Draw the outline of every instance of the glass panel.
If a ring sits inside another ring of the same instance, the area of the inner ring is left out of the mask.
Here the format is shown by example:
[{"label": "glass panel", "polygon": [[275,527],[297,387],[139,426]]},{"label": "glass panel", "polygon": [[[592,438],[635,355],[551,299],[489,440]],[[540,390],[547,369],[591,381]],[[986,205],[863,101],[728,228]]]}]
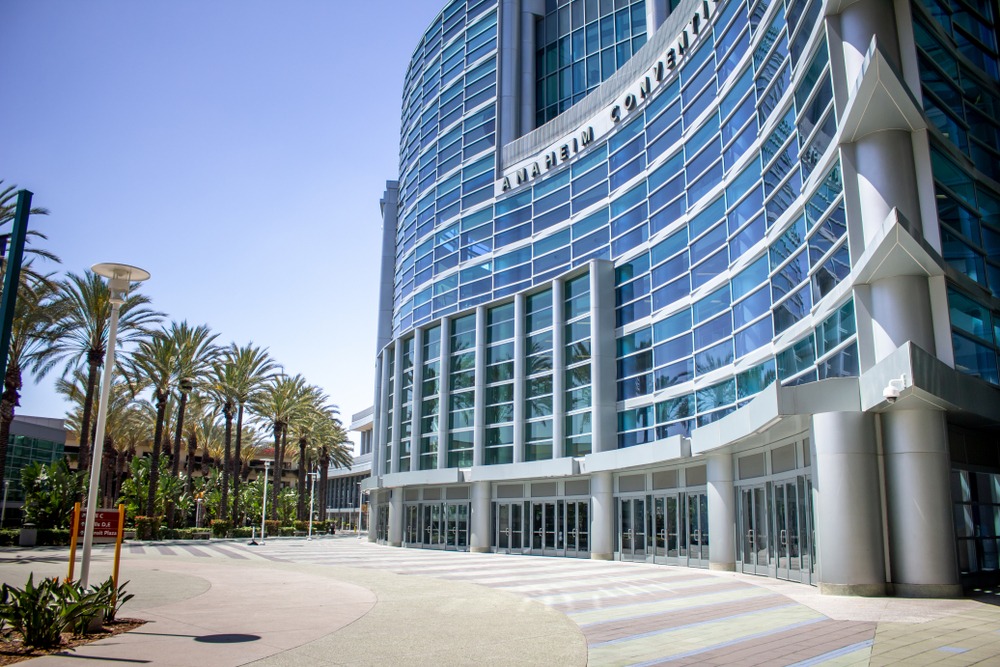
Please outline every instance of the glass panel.
[{"label": "glass panel", "polygon": [[510,548],[510,506],[502,503],[499,507],[499,514],[497,543],[498,549],[503,549],[505,550]]},{"label": "glass panel", "polygon": [[522,549],[522,533],[523,529],[522,522],[522,506],[519,504],[513,504],[511,507],[511,549]]}]

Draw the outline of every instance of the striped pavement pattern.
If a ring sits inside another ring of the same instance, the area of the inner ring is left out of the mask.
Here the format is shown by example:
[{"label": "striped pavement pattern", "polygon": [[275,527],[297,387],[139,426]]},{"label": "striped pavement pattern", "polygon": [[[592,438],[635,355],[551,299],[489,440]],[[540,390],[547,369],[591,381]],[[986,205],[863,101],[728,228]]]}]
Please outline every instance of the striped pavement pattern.
[{"label": "striped pavement pattern", "polygon": [[262,560],[366,568],[473,583],[514,593],[537,601],[563,613],[578,624],[588,643],[590,666],[661,665],[868,665],[876,630],[875,622],[838,621],[763,587],[693,569],[655,565],[496,554],[474,554],[432,550],[387,548],[350,538],[313,540],[270,540],[263,546],[251,546],[238,541],[126,545],[127,553],[162,556],[183,555],[199,558],[226,558],[238,560]]}]

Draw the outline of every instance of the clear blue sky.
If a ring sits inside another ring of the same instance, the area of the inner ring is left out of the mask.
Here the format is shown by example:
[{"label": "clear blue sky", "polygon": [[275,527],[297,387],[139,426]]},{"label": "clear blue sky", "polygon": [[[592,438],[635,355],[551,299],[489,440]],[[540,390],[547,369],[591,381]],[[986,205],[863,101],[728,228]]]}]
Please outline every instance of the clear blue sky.
[{"label": "clear blue sky", "polygon": [[[100,261],[124,262],[146,268],[153,276],[143,289],[170,319],[209,324],[223,342],[264,344],[289,373],[299,373],[326,391],[345,419],[372,403],[381,224],[378,205],[386,181],[397,177],[401,86],[409,58],[424,29],[444,6],[444,0],[349,1],[343,0],[172,0],[142,1],[4,0],[0,5],[0,73],[4,82],[0,179],[34,191],[34,204],[52,210],[47,218],[32,218],[31,226],[49,234],[48,247],[64,261],[52,270],[80,272]],[[63,417],[67,407],[52,389],[52,375],[38,384],[26,379],[19,414]]]}]

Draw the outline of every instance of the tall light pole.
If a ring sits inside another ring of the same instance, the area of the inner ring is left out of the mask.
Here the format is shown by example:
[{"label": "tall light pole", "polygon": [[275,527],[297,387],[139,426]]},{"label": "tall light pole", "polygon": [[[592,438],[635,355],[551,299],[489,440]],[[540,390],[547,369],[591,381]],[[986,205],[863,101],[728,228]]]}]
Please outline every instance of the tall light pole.
[{"label": "tall light pole", "polygon": [[306,474],[310,479],[310,508],[309,515],[308,540],[312,540],[312,530],[315,493],[315,484],[316,480],[319,476],[318,472],[314,471]]},{"label": "tall light pole", "polygon": [[101,472],[108,403],[115,358],[115,350],[120,307],[126,300],[132,283],[149,279],[150,275],[147,271],[130,265],[111,263],[103,263],[92,266],[93,272],[108,279],[108,285],[112,309],[104,363],[95,437],[92,448],[92,456],[81,565],[80,586],[85,589],[88,585],[90,562]]},{"label": "tall light pole", "polygon": [[261,528],[261,545],[264,545],[265,541],[265,523],[267,499],[267,495],[268,473],[271,462],[266,460],[264,462],[265,467],[264,474],[263,494],[262,501]]}]

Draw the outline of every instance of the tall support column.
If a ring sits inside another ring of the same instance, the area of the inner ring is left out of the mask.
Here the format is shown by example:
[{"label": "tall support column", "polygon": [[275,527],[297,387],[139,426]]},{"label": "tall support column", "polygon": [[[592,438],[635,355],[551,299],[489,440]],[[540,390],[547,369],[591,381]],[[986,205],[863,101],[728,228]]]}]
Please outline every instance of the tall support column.
[{"label": "tall support column", "polygon": [[440,393],[439,408],[437,465],[438,469],[448,468],[447,444],[448,438],[449,379],[450,371],[451,321],[449,317],[443,317],[441,321],[441,337],[440,378],[439,389]]},{"label": "tall support column", "polygon": [[881,415],[884,447],[891,577],[896,595],[911,597],[956,597],[962,594],[958,573],[950,482],[950,460],[945,413],[930,409],[891,410]]},{"label": "tall support column", "polygon": [[520,0],[502,0],[499,14],[500,26],[498,111],[498,145],[502,147],[519,136],[520,106],[520,72],[521,56],[520,49],[521,11]]},{"label": "tall support column", "polygon": [[387,464],[391,445],[387,437],[387,424],[390,398],[389,391],[389,370],[388,355],[395,353],[390,346],[383,350],[381,357],[381,372],[380,395],[377,409],[379,417],[378,421],[379,429],[375,434],[377,446],[376,454],[373,458],[373,468],[376,463],[379,471],[376,473],[380,476],[390,472]]},{"label": "tall support column", "polygon": [[389,545],[396,547],[402,546],[403,525],[403,488],[393,488],[390,490],[389,505],[389,516],[388,535]]},{"label": "tall support column", "polygon": [[871,312],[875,359],[879,361],[889,355],[908,340],[930,353],[935,353],[934,321],[932,315],[928,279],[924,275],[888,277],[871,284]]},{"label": "tall support column", "polygon": [[815,513],[820,591],[824,594],[878,596],[886,593],[886,581],[878,454],[873,414],[859,412],[818,413],[812,417],[812,433],[815,450],[813,480],[816,502]]},{"label": "tall support column", "polygon": [[484,481],[473,482],[472,491],[471,524],[472,531],[470,541],[470,551],[481,553],[490,551],[491,545],[491,491],[490,482]]},{"label": "tall support column", "polygon": [[897,208],[906,220],[908,231],[919,238],[921,234],[921,216],[911,133],[904,130],[885,130],[865,135],[854,143],[854,167],[857,171],[859,202],[866,246],[893,208]]},{"label": "tall support column", "polygon": [[565,318],[565,287],[563,281],[559,279],[554,279],[551,286],[553,301],[553,427],[552,435],[553,439],[553,458],[561,458],[565,456]]},{"label": "tall support column", "polygon": [[874,35],[879,47],[893,65],[899,66],[899,46],[895,20],[894,3],[883,0],[859,0],[848,5],[840,14],[840,29],[843,42],[845,75],[848,88],[852,87],[860,73],[863,61]]},{"label": "tall support column", "polygon": [[615,320],[614,268],[611,262],[604,260],[591,260],[589,264],[590,276],[592,346],[591,368],[592,374],[592,415],[593,453],[617,449],[615,339]]},{"label": "tall support column", "polygon": [[592,511],[591,524],[591,558],[597,560],[612,560],[614,553],[614,509],[613,478],[611,472],[597,472],[591,478]]},{"label": "tall support column", "polygon": [[377,542],[377,532],[378,511],[379,503],[384,502],[384,494],[373,490],[368,497],[368,503],[367,538],[369,542]]},{"label": "tall support column", "polygon": [[389,398],[392,402],[392,430],[390,466],[390,473],[399,473],[399,466],[401,435],[402,396],[401,385],[402,381],[403,343],[402,339],[396,339],[394,346],[393,380],[392,387],[393,395]]},{"label": "tall support column", "polygon": [[524,461],[525,449],[525,404],[526,346],[525,323],[525,298],[523,293],[515,294],[514,303],[515,316],[514,321],[514,361],[513,406],[513,463],[519,463]]},{"label": "tall support column", "polygon": [[710,570],[735,571],[736,556],[735,533],[736,518],[735,511],[735,494],[732,456],[728,453],[711,455],[707,461],[707,489],[710,533],[711,537],[709,548],[709,566]]},{"label": "tall support column", "polygon": [[409,470],[414,471],[420,469],[421,457],[420,458],[423,387],[424,353],[424,329],[416,328],[414,335],[414,356],[412,398],[412,406],[410,443],[410,461]]},{"label": "tall support column", "polygon": [[544,4],[538,0],[527,0],[522,8],[521,17],[520,42],[520,121],[519,134],[522,136],[535,129],[536,125],[536,36],[537,17],[544,14]]},{"label": "tall support column", "polygon": [[646,27],[647,41],[649,41],[668,15],[667,0],[646,0]]},{"label": "tall support column", "polygon": [[485,402],[486,366],[487,311],[484,305],[476,308],[476,330],[474,356],[475,362],[473,398],[473,466],[485,465]]}]

